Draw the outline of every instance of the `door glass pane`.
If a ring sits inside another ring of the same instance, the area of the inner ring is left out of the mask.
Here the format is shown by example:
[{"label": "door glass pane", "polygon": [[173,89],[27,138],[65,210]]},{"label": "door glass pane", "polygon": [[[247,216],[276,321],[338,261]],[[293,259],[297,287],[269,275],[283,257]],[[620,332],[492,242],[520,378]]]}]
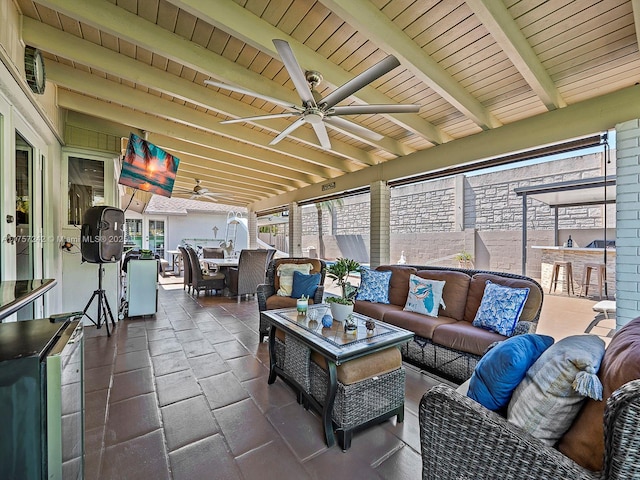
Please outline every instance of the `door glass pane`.
[{"label": "door glass pane", "polygon": [[74,225],[82,225],[84,212],[89,208],[95,206],[104,205],[105,201],[104,196],[104,164],[102,161],[72,157],[68,158],[68,189],[69,193],[68,206],[68,223]]},{"label": "door glass pane", "polygon": [[125,224],[125,232],[124,245],[127,250],[132,248],[137,249],[141,249],[143,244],[142,243],[142,219],[126,219]]},{"label": "door glass pane", "polygon": [[[16,132],[15,141],[15,167],[16,181],[15,185],[16,199],[16,280],[27,280],[34,278],[34,251],[33,232],[33,185],[33,167],[32,162],[33,148]],[[34,315],[34,304],[30,303],[16,313],[17,320],[33,319]]]},{"label": "door glass pane", "polygon": [[159,255],[160,258],[164,258],[164,220],[149,220],[149,249],[155,254]]},{"label": "door glass pane", "polygon": [[16,183],[15,187],[16,195],[16,269],[16,279],[21,280],[33,278],[33,242],[30,240],[33,238],[32,213],[31,209],[32,205],[32,167],[31,162],[33,151],[32,147],[16,132],[15,170],[16,172]]}]

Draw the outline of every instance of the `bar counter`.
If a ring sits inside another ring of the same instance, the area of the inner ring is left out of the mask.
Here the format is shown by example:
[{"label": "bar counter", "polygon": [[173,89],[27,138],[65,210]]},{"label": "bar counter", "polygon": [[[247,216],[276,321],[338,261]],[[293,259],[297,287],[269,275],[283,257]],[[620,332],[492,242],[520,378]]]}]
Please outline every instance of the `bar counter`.
[{"label": "bar counter", "polygon": [[[573,275],[573,289],[577,297],[580,293],[585,267],[587,263],[598,264],[604,263],[604,248],[586,248],[555,246],[532,246],[532,248],[542,250],[541,265],[541,284],[546,294],[549,292],[554,261],[572,262]],[[616,248],[606,248],[606,282],[607,288],[603,288],[603,300],[607,291],[608,298],[613,299],[615,295],[616,255]],[[598,298],[597,272],[592,269],[589,290],[589,296]],[[566,272],[561,268],[556,293],[566,292],[565,276]]]}]

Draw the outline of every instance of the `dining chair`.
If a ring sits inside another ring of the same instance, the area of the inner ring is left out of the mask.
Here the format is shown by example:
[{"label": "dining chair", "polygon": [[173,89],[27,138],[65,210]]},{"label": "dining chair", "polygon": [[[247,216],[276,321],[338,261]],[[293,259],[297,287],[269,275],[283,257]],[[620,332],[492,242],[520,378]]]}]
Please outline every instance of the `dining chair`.
[{"label": "dining chair", "polygon": [[243,295],[256,294],[258,284],[264,283],[268,261],[266,260],[273,256],[274,252],[266,249],[243,249],[240,253],[238,261],[238,267],[232,267],[228,269],[227,285],[231,294],[238,297],[238,303]]},{"label": "dining chair", "polygon": [[205,290],[205,294],[210,291],[216,290],[217,291],[222,292],[225,286],[225,273],[217,272],[210,274],[204,274],[201,267],[197,254],[191,247],[186,247],[188,253],[192,272],[191,287],[198,297],[201,290]]},{"label": "dining chair", "polygon": [[178,246],[179,251],[181,252],[182,262],[181,262],[184,268],[183,286],[183,290],[187,290],[188,294],[191,292],[192,274],[191,261],[190,263],[189,254],[184,246]]},{"label": "dining chair", "polygon": [[203,247],[203,257],[204,259],[213,258],[225,258],[224,253],[224,249],[219,247]]}]

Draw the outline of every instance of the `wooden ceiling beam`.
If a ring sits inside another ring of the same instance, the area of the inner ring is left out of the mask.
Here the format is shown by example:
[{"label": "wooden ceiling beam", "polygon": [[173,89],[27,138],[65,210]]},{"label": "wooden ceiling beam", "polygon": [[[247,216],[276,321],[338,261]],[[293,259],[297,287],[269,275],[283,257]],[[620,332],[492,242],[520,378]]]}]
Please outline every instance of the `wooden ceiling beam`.
[{"label": "wooden ceiling beam", "polygon": [[[205,132],[199,132],[184,125],[180,125],[165,119],[138,112],[132,109],[66,90],[58,90],[58,103],[60,107],[96,116],[152,132],[160,132],[169,136],[175,136],[197,144],[209,146],[211,148],[221,148],[225,151],[232,151],[232,144],[236,144],[235,149],[240,152],[242,146],[238,143],[221,137],[214,137],[210,134]],[[321,178],[288,168],[283,168],[255,161],[254,172],[266,172],[298,187],[324,180]]]},{"label": "wooden ceiling beam", "polygon": [[[155,116],[164,118],[230,138],[235,138],[234,131],[240,126],[234,125],[227,125],[221,126],[212,121],[209,115],[141,91],[104,79],[97,78],[87,73],[77,71],[70,67],[65,67],[59,64],[53,64],[49,70],[55,82],[71,90],[82,92],[88,95],[107,100]],[[312,182],[319,179],[333,177],[336,173],[330,169],[306,162],[298,158],[290,157],[261,149],[259,145],[261,138],[267,135],[261,132],[253,131],[254,142],[250,142],[254,153],[245,155],[276,168],[280,167],[307,174]],[[300,146],[290,145],[283,147],[284,153],[303,155],[305,148]],[[244,144],[231,139],[236,153],[242,154],[246,149]],[[270,169],[266,165],[262,169]]]},{"label": "wooden ceiling beam", "polygon": [[466,0],[466,4],[470,7],[527,82],[549,110],[565,107],[566,103],[560,94],[553,81],[524,35],[503,3],[492,0]]},{"label": "wooden ceiling beam", "polygon": [[[169,2],[180,8],[251,45],[261,51],[279,59],[278,54],[273,43],[272,39],[282,39],[287,41],[294,51],[296,58],[302,67],[322,72],[325,81],[337,87],[352,79],[354,75],[348,72],[271,24],[254,15],[232,0],[217,0],[213,2],[194,0],[169,0]],[[453,138],[416,114],[390,114],[384,116],[400,126],[422,137],[435,144],[445,143]],[[394,103],[390,98],[371,87],[365,86],[353,95],[362,102],[373,104],[381,104]],[[396,149],[398,155],[406,155],[412,153],[413,149],[398,143]]]},{"label": "wooden ceiling beam", "polygon": [[334,12],[341,18],[355,28],[363,35],[375,42],[382,49],[393,54],[420,80],[430,87],[458,110],[471,119],[483,129],[489,129],[501,126],[501,122],[496,118],[474,97],[463,87],[437,62],[426,53],[369,0],[320,0],[322,4]]},{"label": "wooden ceiling beam", "polygon": [[[204,86],[199,86],[190,81],[143,63],[131,58],[41,23],[26,17],[23,22],[23,38],[26,43],[42,50],[109,74],[206,108],[234,117],[240,117],[264,114],[264,111],[217,92]],[[332,141],[333,152],[346,159],[364,165],[374,165],[384,161],[380,157],[340,141]],[[335,168],[344,171],[353,171],[345,161],[323,153],[322,158],[310,157],[310,161],[315,160],[318,164]],[[310,146],[317,147],[317,138],[311,129],[302,128],[295,131],[291,137]],[[276,134],[290,125],[288,121],[275,119],[260,127],[272,131]],[[250,129],[245,129],[240,140],[245,141],[252,136]]]}]

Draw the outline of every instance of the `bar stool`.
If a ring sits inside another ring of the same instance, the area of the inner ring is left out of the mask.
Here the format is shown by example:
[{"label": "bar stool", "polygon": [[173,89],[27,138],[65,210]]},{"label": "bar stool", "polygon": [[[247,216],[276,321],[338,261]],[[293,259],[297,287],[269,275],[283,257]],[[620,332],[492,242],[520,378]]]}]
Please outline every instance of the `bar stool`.
[{"label": "bar stool", "polygon": [[599,291],[599,299],[602,300],[603,285],[606,280],[606,265],[603,263],[589,263],[585,264],[581,287],[580,294],[581,297],[584,288],[584,297],[588,296],[588,292],[591,279],[591,273],[593,269],[596,272]]},{"label": "bar stool", "polygon": [[[558,278],[560,273],[560,269],[563,268],[564,270],[564,275],[565,283],[567,287],[567,295],[570,295],[570,291],[575,294],[573,283],[572,263],[567,261],[554,261],[552,269],[552,275],[550,284],[549,293],[551,293],[552,286],[555,293],[557,286]],[[562,289],[564,291],[564,285]]]}]

